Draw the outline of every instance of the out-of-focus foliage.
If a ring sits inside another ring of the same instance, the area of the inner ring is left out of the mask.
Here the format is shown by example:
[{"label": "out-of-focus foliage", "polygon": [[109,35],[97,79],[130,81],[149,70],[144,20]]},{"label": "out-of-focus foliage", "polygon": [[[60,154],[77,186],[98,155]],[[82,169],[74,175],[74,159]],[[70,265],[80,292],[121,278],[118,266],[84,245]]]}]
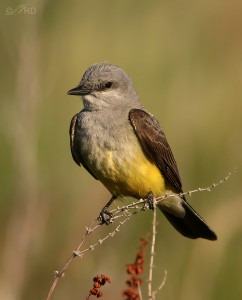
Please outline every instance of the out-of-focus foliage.
[{"label": "out-of-focus foliage", "polygon": [[[189,200],[215,230],[219,238],[217,242],[201,240],[192,241],[181,237],[159,214],[154,285],[160,284],[164,268],[168,271],[167,281],[159,299],[221,299],[242,299],[241,271],[242,221],[241,171],[242,161],[242,2],[237,0],[207,1],[62,1],[36,1],[27,6],[23,3],[2,1],[0,23],[1,104],[0,115],[1,158],[0,179],[0,230],[1,236],[0,259],[0,298],[6,300],[31,299],[44,299],[53,276],[53,271],[59,268],[74,248],[85,228],[97,216],[110,194],[83,169],[76,166],[70,156],[68,130],[71,117],[83,107],[80,99],[67,96],[66,92],[77,84],[86,68],[92,63],[106,61],[120,65],[129,73],[144,105],[161,121],[178,163],[185,190],[206,186],[222,178],[238,164],[238,171],[230,180],[210,193],[197,193]],[[125,286],[125,265],[133,260],[140,236],[145,235],[151,229],[151,213],[147,212],[138,215],[124,227],[120,234],[73,264],[57,288],[54,299],[85,299],[94,275],[104,273],[111,277],[112,283],[106,290],[106,299],[121,299],[121,292]],[[104,236],[111,228],[102,228],[98,236]]]}]

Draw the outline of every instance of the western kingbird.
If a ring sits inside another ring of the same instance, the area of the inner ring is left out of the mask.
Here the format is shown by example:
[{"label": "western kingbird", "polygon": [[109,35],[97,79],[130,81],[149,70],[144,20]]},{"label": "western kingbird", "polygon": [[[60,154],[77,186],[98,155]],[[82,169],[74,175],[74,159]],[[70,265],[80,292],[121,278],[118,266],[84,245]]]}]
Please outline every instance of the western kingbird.
[{"label": "western kingbird", "polygon": [[[130,78],[122,68],[112,64],[99,63],[90,66],[83,76],[78,86],[70,90],[67,94],[82,96],[84,108],[72,118],[70,129],[70,136],[71,150],[74,161],[80,166],[81,165],[96,179],[100,180],[113,196],[101,212],[108,213],[107,209],[115,198],[129,196],[139,199],[152,196],[157,197],[170,193],[183,193],[181,180],[175,160],[164,133],[158,121],[142,105],[133,86]],[[159,208],[174,227],[183,235],[189,238],[202,238],[210,240],[217,240],[216,235],[192,207],[187,202],[184,196],[175,195],[167,198],[157,204]]]}]

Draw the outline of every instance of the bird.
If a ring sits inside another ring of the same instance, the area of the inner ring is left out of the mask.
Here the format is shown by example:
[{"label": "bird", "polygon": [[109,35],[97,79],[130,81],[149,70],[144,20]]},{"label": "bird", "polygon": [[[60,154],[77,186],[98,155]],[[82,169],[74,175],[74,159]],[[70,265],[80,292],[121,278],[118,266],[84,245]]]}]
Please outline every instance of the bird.
[{"label": "bird", "polygon": [[67,92],[68,95],[82,96],[83,109],[72,117],[69,131],[72,156],[77,165],[82,166],[96,179],[100,181],[110,192],[112,197],[104,207],[100,215],[104,223],[105,221],[104,214],[112,216],[108,209],[115,199],[120,198],[132,197],[136,199],[152,199],[165,195],[169,196],[157,203],[157,206],[177,231],[184,236],[192,239],[201,238],[209,240],[217,240],[216,234],[187,202],[183,192],[181,179],[176,162],[163,130],[158,120],[150,113],[143,106],[135,90],[130,77],[122,68],[114,64],[103,62],[91,65],[85,72],[79,84]]}]

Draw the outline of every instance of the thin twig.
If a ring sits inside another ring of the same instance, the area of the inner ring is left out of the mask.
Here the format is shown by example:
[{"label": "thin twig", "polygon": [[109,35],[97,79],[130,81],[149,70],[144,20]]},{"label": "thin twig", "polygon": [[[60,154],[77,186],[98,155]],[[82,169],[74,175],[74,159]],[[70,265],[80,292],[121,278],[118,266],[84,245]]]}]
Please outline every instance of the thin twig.
[{"label": "thin twig", "polygon": [[153,274],[154,262],[155,250],[156,232],[156,225],[157,227],[156,220],[156,201],[157,200],[153,199],[153,212],[152,229],[152,237],[151,244],[150,259],[149,270],[148,287],[148,299],[149,299],[153,300],[152,285]]},{"label": "thin twig", "polygon": [[77,257],[82,257],[87,251],[94,250],[96,246],[100,245],[101,244],[107,239],[111,237],[112,237],[119,232],[121,226],[125,224],[129,219],[130,218],[126,218],[124,221],[120,222],[118,226],[116,227],[114,231],[111,232],[102,239],[99,239],[96,243],[81,251],[80,250],[84,242],[89,235],[96,230],[103,224],[99,224],[95,225],[91,224],[91,226],[87,228],[85,233],[82,238],[78,246],[72,253],[63,266],[60,271],[55,271],[55,278],[53,282],[46,298],[46,300],[50,300],[52,296],[58,282],[61,277],[63,277],[67,269],[72,261]]},{"label": "thin twig", "polygon": [[167,277],[167,270],[164,271],[164,276],[160,285],[153,293],[153,299],[155,299],[157,293],[164,287]]},{"label": "thin twig", "polygon": [[[198,188],[193,190],[189,190],[188,192],[178,193],[166,193],[165,195],[155,198],[157,204],[162,201],[169,197],[173,197],[177,196],[177,195],[181,197],[184,196],[192,196],[193,193],[200,192],[211,192],[211,190],[222,184],[228,180],[237,170],[237,166],[236,165],[232,172],[230,172],[222,179],[215,183],[214,183],[207,187]],[[110,211],[113,215],[113,216],[117,216],[120,212],[128,213],[129,209],[140,209],[136,213],[140,212],[140,210],[144,210],[149,209],[149,205],[147,205],[147,199],[141,199],[137,201],[127,205],[120,208],[120,207],[114,209]],[[143,207],[140,206],[144,205],[143,206]]]}]

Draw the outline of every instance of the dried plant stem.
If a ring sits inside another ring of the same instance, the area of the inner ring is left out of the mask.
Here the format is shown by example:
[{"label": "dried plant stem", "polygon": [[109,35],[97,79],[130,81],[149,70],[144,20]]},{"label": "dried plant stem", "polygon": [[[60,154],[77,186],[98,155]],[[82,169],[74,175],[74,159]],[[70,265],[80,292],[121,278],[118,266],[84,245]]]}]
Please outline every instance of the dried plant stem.
[{"label": "dried plant stem", "polygon": [[156,215],[157,211],[156,210],[156,201],[157,200],[153,199],[153,211],[152,230],[152,236],[151,245],[150,258],[149,269],[148,288],[148,299],[153,300],[152,284],[153,276],[154,261],[155,251],[156,232],[156,224],[157,226]]},{"label": "dried plant stem", "polygon": [[72,253],[63,266],[59,271],[55,271],[55,278],[53,282],[46,298],[46,300],[50,300],[52,296],[58,282],[61,277],[63,277],[67,269],[73,260],[77,257],[82,257],[87,251],[94,250],[96,246],[100,245],[101,244],[107,239],[114,236],[115,234],[119,232],[121,226],[124,225],[127,220],[129,220],[129,217],[124,220],[124,221],[120,222],[118,226],[116,227],[114,231],[111,232],[102,239],[99,239],[96,243],[81,251],[80,250],[84,242],[87,238],[89,235],[102,226],[97,220],[90,225],[90,226],[86,228],[86,231],[82,238],[77,247]]},{"label": "dried plant stem", "polygon": [[55,278],[53,282],[46,298],[46,300],[50,300],[57,284],[60,278],[61,277],[63,276],[66,270],[75,257],[79,256],[76,254],[79,250],[80,252],[81,247],[88,236],[89,235],[95,230],[102,225],[99,224],[93,227],[93,222],[88,229],[87,227],[86,230],[86,231],[80,241],[75,251],[73,251],[72,255],[68,258],[64,265],[60,270],[61,271],[55,271]]},{"label": "dried plant stem", "polygon": [[164,271],[164,276],[160,285],[153,293],[153,299],[155,299],[157,293],[164,287],[167,277],[167,270]]}]

